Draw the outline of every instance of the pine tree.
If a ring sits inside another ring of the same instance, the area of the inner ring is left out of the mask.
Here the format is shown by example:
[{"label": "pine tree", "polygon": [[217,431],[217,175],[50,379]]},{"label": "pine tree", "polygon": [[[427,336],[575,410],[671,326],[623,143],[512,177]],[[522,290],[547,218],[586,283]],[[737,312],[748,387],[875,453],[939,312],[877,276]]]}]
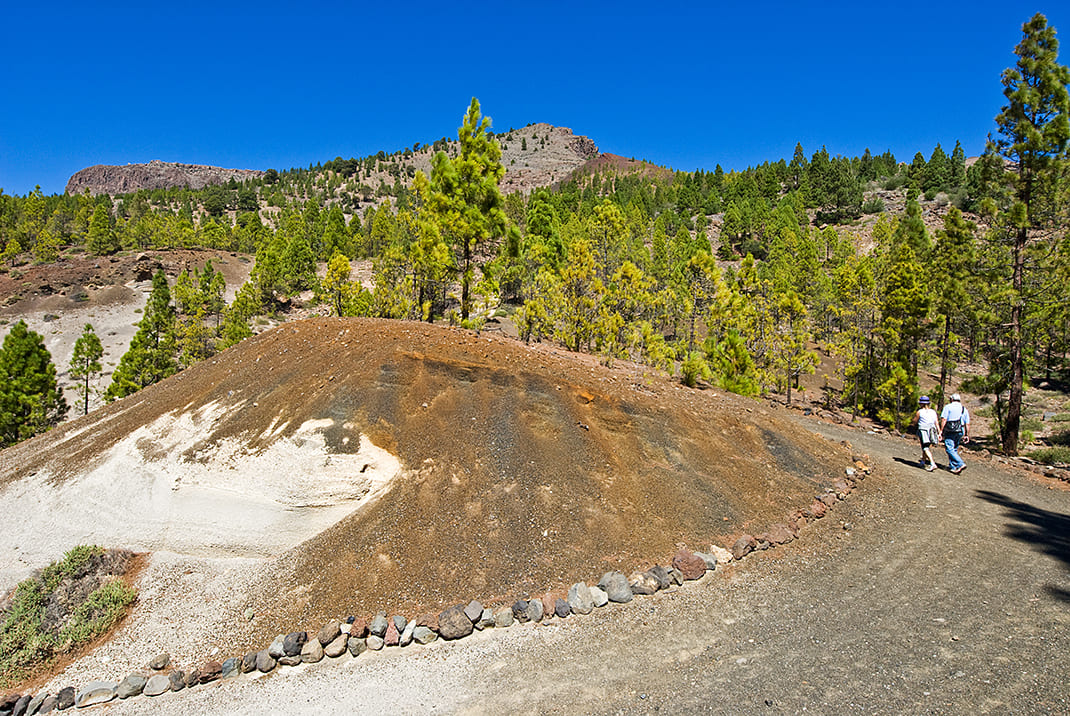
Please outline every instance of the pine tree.
[{"label": "pine tree", "polygon": [[99,255],[107,255],[115,252],[119,247],[113,230],[108,212],[104,205],[98,203],[89,222],[86,247],[89,252]]},{"label": "pine tree", "polygon": [[91,382],[94,376],[99,375],[102,371],[100,360],[103,355],[103,347],[99,338],[95,333],[92,324],[86,323],[82,333],[75,343],[69,367],[69,373],[72,378],[80,382],[79,391],[83,400],[83,415],[88,413],[89,398],[91,391]]},{"label": "pine tree", "polygon": [[461,284],[461,319],[467,322],[473,307],[472,291],[476,282],[475,273],[481,255],[489,244],[495,243],[504,236],[507,223],[499,184],[506,171],[501,163],[501,148],[490,130],[490,118],[481,116],[479,101],[473,98],[459,131],[459,154],[452,159],[442,151],[434,156],[423,208],[438,225],[444,241],[453,248],[454,266]]},{"label": "pine tree", "polygon": [[105,399],[109,401],[129,395],[143,388],[167,378],[178,371],[175,309],[171,302],[171,294],[164,274],[161,269],[153,277],[151,293],[137,331],[127,351],[121,358],[112,378],[112,382],[105,393]]},{"label": "pine tree", "polygon": [[1012,257],[1011,302],[1006,341],[1009,351],[1009,394],[1006,419],[1003,425],[1002,444],[1005,454],[1017,455],[1025,370],[1027,332],[1026,317],[1027,304],[1041,297],[1059,300],[1064,298],[1047,294],[1033,295],[1028,292],[1033,272],[1041,269],[1028,263],[1028,249],[1031,241],[1051,240],[1051,234],[1042,231],[1052,223],[1056,182],[1062,174],[1061,167],[1066,161],[1067,142],[1070,137],[1070,97],[1066,88],[1070,80],[1070,69],[1058,63],[1058,42],[1044,15],[1038,13],[1023,25],[1023,38],[1015,50],[1018,60],[1015,67],[1003,71],[1002,80],[1007,103],[996,118],[1000,137],[996,144],[1000,154],[1011,162],[1013,181],[1013,203],[1004,211],[998,228],[1000,236],[1010,245]]},{"label": "pine tree", "polygon": [[935,314],[943,318],[943,330],[940,348],[941,366],[939,388],[936,399],[939,406],[943,406],[950,364],[950,353],[952,338],[951,328],[954,320],[970,313],[970,292],[967,287],[976,258],[974,246],[974,233],[977,226],[963,218],[961,211],[953,206],[945,217],[944,228],[938,232],[931,263]]},{"label": "pine tree", "polygon": [[13,325],[0,348],[0,448],[46,431],[60,422],[68,412],[68,406],[57,383],[55,366],[40,334],[28,329],[25,321],[20,320]]}]

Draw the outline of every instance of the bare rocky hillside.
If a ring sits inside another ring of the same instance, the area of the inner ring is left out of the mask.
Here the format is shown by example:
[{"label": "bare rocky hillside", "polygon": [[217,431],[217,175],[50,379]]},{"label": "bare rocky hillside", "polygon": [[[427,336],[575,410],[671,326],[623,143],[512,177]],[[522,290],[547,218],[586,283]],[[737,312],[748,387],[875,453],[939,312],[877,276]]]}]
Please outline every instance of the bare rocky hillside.
[{"label": "bare rocky hillside", "polygon": [[208,185],[225,183],[232,178],[241,181],[261,176],[264,171],[247,169],[229,169],[211,166],[162,162],[157,159],[145,164],[128,164],[120,166],[98,165],[83,169],[71,176],[65,190],[67,194],[81,194],[87,190],[94,195],[106,193],[112,195],[131,193],[141,189],[164,189],[182,187],[201,189]]},{"label": "bare rocky hillside", "polygon": [[[0,504],[21,520],[0,539],[0,552],[12,558],[0,571],[0,590],[80,542],[155,553],[140,589],[148,601],[178,558],[184,573],[211,580],[229,596],[209,605],[184,603],[181,609],[209,612],[188,627],[212,631],[214,643],[254,645],[293,625],[348,613],[370,616],[378,610],[432,611],[471,597],[502,604],[531,593],[561,592],[576,580],[596,578],[608,569],[630,570],[666,561],[681,544],[700,549],[783,524],[841,477],[851,455],[835,444],[820,441],[753,401],[712,391],[696,391],[623,361],[608,369],[595,358],[434,325],[364,319],[314,319],[284,324],[136,394],[4,451],[0,465]],[[149,610],[145,618],[172,619],[181,615]],[[246,608],[258,616],[250,622],[239,617]]]}]

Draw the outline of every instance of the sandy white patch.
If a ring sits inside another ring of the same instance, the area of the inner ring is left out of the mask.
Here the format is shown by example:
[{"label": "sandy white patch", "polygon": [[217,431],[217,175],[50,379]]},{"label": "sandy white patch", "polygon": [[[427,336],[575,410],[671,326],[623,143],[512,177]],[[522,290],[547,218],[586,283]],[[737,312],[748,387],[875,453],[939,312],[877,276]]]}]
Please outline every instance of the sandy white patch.
[{"label": "sandy white patch", "polygon": [[166,550],[191,557],[272,557],[305,541],[380,494],[402,469],[396,457],[372,444],[347,423],[342,429],[353,431],[348,444],[360,446],[356,453],[330,453],[323,432],[334,425],[329,419],[304,423],[291,437],[280,438],[263,450],[251,451],[241,439],[211,440],[213,425],[229,408],[211,403],[198,411],[167,414],[130,434],[82,474],[56,483],[46,469],[0,489],[0,505],[5,513],[21,517],[0,534],[0,553],[10,556],[0,566],[0,590],[4,590],[75,545],[85,543],[144,551]]}]

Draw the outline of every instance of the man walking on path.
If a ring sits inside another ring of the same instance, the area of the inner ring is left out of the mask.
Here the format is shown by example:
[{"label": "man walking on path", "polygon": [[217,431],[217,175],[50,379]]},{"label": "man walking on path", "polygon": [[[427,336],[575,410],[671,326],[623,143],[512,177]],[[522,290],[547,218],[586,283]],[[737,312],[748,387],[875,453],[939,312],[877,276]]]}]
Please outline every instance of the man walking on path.
[{"label": "man walking on path", "polygon": [[944,406],[940,415],[940,430],[949,461],[949,469],[952,474],[959,474],[967,467],[958,453],[959,446],[969,442],[968,434],[970,419],[967,409],[962,405],[960,395],[956,393],[951,396],[951,402]]},{"label": "man walking on path", "polygon": [[934,471],[937,467],[932,452],[932,445],[937,442],[937,427],[938,415],[930,406],[930,397],[922,395],[919,399],[919,408],[914,415],[912,424],[916,424],[922,452],[920,463],[927,471]]}]

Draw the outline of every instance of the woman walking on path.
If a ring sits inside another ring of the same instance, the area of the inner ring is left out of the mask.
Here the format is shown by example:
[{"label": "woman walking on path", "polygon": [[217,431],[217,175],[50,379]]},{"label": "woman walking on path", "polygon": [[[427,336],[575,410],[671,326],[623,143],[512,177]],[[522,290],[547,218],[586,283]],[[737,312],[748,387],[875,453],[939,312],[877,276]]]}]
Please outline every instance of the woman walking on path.
[{"label": "woman walking on path", "polygon": [[959,474],[967,467],[958,453],[959,446],[969,442],[968,434],[970,419],[968,411],[961,403],[961,396],[956,393],[951,396],[951,402],[944,406],[940,415],[940,430],[949,461],[949,469],[952,474]]},{"label": "woman walking on path", "polygon": [[919,399],[919,408],[914,415],[912,424],[916,424],[922,452],[920,465],[930,472],[934,471],[937,466],[932,453],[932,445],[937,442],[938,436],[937,424],[938,418],[937,412],[930,407],[930,397],[922,395]]}]

